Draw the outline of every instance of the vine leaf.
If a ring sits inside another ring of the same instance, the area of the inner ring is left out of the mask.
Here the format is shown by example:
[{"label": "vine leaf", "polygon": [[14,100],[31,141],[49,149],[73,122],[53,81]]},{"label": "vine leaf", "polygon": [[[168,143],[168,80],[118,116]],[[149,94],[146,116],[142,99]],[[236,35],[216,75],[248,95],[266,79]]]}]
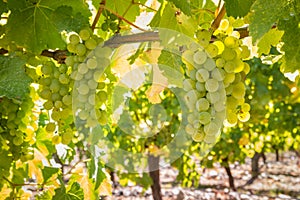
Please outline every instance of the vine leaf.
[{"label": "vine leaf", "polygon": [[[87,19],[90,15],[87,5],[83,0],[66,0],[62,1],[58,0],[49,1],[45,0],[40,0],[35,3],[29,2],[25,0],[12,0],[8,2],[8,7],[12,10],[7,23],[7,29],[5,38],[16,43],[19,46],[25,47],[29,51],[40,54],[45,49],[49,49],[64,48],[65,46],[60,34],[61,24],[64,23],[65,30],[74,28],[74,24],[69,22],[70,21],[65,22],[65,17],[61,17],[63,12],[68,17],[72,17],[81,22]],[[70,6],[72,9],[72,14],[70,11]],[[66,7],[59,8],[64,5]],[[81,20],[77,19],[79,18],[84,18]]]},{"label": "vine leaf", "polygon": [[250,19],[251,21],[249,25],[249,28],[250,34],[253,38],[253,42],[255,42],[261,38],[264,34],[268,32],[273,25],[281,18],[286,15],[290,15],[287,11],[287,1],[277,0],[256,0],[254,4],[252,5],[251,9],[252,11]]},{"label": "vine leaf", "polygon": [[114,11],[125,18],[131,22],[134,22],[136,18],[140,13],[140,9],[138,4],[133,4],[131,0],[118,0],[116,4],[116,1],[109,0],[107,1],[106,2],[105,7],[110,9]]},{"label": "vine leaf", "polygon": [[225,5],[227,12],[228,16],[232,16],[236,18],[237,17],[243,17],[247,15],[250,10],[250,9],[252,5],[255,1],[256,0],[225,0]]},{"label": "vine leaf", "polygon": [[71,200],[69,199],[75,200],[79,200],[84,199],[84,195],[83,190],[80,186],[79,183],[75,182],[71,185],[71,188],[67,191],[65,186],[63,185],[65,184],[61,184],[61,187],[55,190],[55,195],[53,196],[53,200]]},{"label": "vine leaf", "polygon": [[185,14],[189,16],[191,15],[191,10],[189,2],[186,0],[170,0],[170,2],[171,2]]},{"label": "vine leaf", "polygon": [[269,54],[270,50],[272,46],[275,46],[279,43],[284,32],[279,30],[273,29],[269,30],[261,39],[257,45],[258,47],[258,54],[260,55],[265,54]]},{"label": "vine leaf", "polygon": [[296,17],[294,17],[287,20],[281,20],[278,26],[279,29],[284,30],[284,34],[282,38],[282,39],[284,43],[282,50],[286,51],[285,52],[285,57],[284,55],[283,60],[282,69],[286,72],[293,72],[300,68],[299,66],[300,60],[300,42],[298,37],[297,37],[300,33],[300,29],[298,25],[300,23],[299,20],[298,21]]},{"label": "vine leaf", "polygon": [[159,10],[155,15],[152,20],[150,24],[151,27],[156,27],[169,29],[177,31],[185,34],[188,36],[193,37],[193,35],[197,27],[197,23],[194,20],[183,13],[180,13],[176,14],[177,10],[177,9],[172,6],[171,4],[167,4],[165,7],[161,6]]},{"label": "vine leaf", "polygon": [[8,56],[0,56],[0,97],[3,96],[13,99],[23,100],[29,92],[29,84],[31,83],[31,79],[29,78],[25,72],[24,67],[25,61],[18,57]]}]

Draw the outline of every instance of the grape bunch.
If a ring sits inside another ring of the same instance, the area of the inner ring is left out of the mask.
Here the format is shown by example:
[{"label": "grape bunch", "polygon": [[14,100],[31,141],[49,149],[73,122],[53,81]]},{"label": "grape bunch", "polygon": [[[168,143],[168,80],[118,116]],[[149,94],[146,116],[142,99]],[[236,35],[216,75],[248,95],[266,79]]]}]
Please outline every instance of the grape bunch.
[{"label": "grape bunch", "polygon": [[32,93],[36,92],[31,88],[31,95],[28,94],[25,99],[21,101],[13,99],[9,99],[5,97],[2,98],[0,104],[0,133],[1,137],[2,149],[5,149],[11,153],[13,160],[17,160],[19,159],[23,162],[28,160],[33,159],[33,149],[29,146],[33,144],[35,136],[35,132],[38,127],[37,123],[38,119],[38,115],[33,111],[35,111],[31,96],[36,96]]},{"label": "grape bunch", "polygon": [[70,42],[67,47],[69,51],[72,55],[66,58],[65,62],[67,66],[72,66],[73,73],[72,71],[71,77],[74,81],[73,96],[73,109],[80,124],[79,131],[84,132],[82,131],[95,127],[99,122],[102,126],[106,124],[108,120],[107,113],[107,107],[108,93],[107,93],[109,81],[105,72],[105,70],[110,64],[110,58],[112,51],[110,48],[101,46],[103,39],[96,37],[98,36],[93,35],[90,29],[83,29],[77,34],[73,33],[68,37]]},{"label": "grape bunch", "polygon": [[185,128],[186,132],[191,135],[194,141],[199,142],[203,141],[207,143],[213,143],[219,134],[223,124],[227,126],[234,126],[239,121],[246,122],[250,117],[250,105],[244,102],[245,92],[246,88],[244,82],[245,76],[250,70],[249,65],[241,60],[250,56],[250,52],[246,46],[241,45],[240,41],[236,33],[230,30],[229,21],[223,20],[220,27],[222,31],[218,30],[215,35],[217,39],[211,43],[212,33],[206,30],[199,30],[196,34],[198,44],[194,43],[189,45],[182,55],[182,60],[186,67],[186,78],[183,83],[183,89],[186,91],[185,100],[189,109],[189,113],[187,117],[188,124]]},{"label": "grape bunch", "polygon": [[118,31],[119,27],[118,22],[119,24],[118,19],[119,18],[115,15],[111,13],[106,10],[103,11],[103,15],[105,18],[104,23],[102,23],[101,28],[105,32],[110,30],[115,33],[116,32]]}]

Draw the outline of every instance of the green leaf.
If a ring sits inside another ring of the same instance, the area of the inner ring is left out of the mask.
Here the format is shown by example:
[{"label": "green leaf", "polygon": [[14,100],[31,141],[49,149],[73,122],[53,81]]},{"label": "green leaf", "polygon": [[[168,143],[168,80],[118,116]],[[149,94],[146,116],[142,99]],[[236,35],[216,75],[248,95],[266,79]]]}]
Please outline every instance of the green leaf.
[{"label": "green leaf", "polygon": [[[49,49],[64,48],[65,44],[62,39],[59,31],[62,29],[61,24],[65,22],[65,17],[62,17],[59,22],[57,16],[53,22],[52,17],[56,15],[57,9],[62,6],[67,6],[72,7],[73,11],[72,17],[78,20],[78,13],[82,13],[81,14],[83,18],[88,18],[90,15],[87,5],[83,0],[66,0],[62,1],[58,0],[54,0],[50,1],[46,0],[40,0],[35,3],[24,0],[10,0],[8,3],[8,7],[12,10],[8,20],[7,25],[6,37],[4,38],[14,42],[19,46],[25,47],[29,51],[40,54],[43,49]],[[64,26],[65,31],[73,28],[73,23],[67,22]],[[69,16],[71,12],[67,12],[66,15]],[[57,10],[61,12],[63,10]]]},{"label": "green leaf", "polygon": [[80,200],[84,199],[84,195],[83,190],[80,186],[79,183],[75,182],[71,185],[71,187],[67,192],[64,185],[61,185],[61,187],[57,189],[55,189],[55,194],[52,199],[53,200]]},{"label": "green leaf", "polygon": [[197,28],[197,23],[191,18],[182,13],[176,15],[176,8],[169,4],[164,5],[166,6],[161,6],[159,10],[156,14],[152,20],[150,24],[151,27],[160,28],[164,28],[177,31],[185,34],[188,36],[193,37],[194,33]]},{"label": "green leaf", "polygon": [[298,37],[300,34],[299,20],[296,19],[296,17],[294,17],[287,20],[283,20],[279,23],[278,27],[280,30],[284,30],[284,34],[282,38],[282,40],[284,43],[282,50],[285,51],[285,55],[283,59],[282,69],[286,72],[293,72],[300,68],[299,63],[300,65],[300,41]]},{"label": "green leaf", "polygon": [[24,67],[25,61],[18,57],[10,56],[0,56],[0,97],[3,96],[7,96],[5,97],[23,100],[29,92],[29,84],[31,83],[31,79],[29,78],[25,72]]},{"label": "green leaf", "polygon": [[7,7],[7,3],[2,0],[1,2],[0,0],[0,14],[1,14],[8,11]]},{"label": "green leaf", "polygon": [[225,0],[225,5],[226,11],[228,16],[232,16],[236,18],[237,17],[242,17],[246,16],[255,0]]},{"label": "green leaf", "polygon": [[249,27],[250,34],[253,38],[253,42],[255,42],[259,39],[266,33],[267,33],[274,24],[276,22],[282,17],[286,15],[290,15],[287,12],[287,1],[277,0],[256,0],[254,4],[252,5],[251,10],[252,10]]},{"label": "green leaf", "polygon": [[183,63],[182,62],[179,52],[171,52],[167,50],[162,50],[162,51],[158,59],[159,67],[163,72],[163,75],[168,79],[168,83],[171,85],[174,85],[178,87],[182,87],[182,83],[184,78],[184,76],[180,71],[180,69]]},{"label": "green leaf", "polygon": [[42,170],[43,180],[44,178],[44,183],[46,183],[49,179],[50,178],[55,174],[58,173],[59,169],[59,168],[45,166]]},{"label": "green leaf", "polygon": [[59,31],[63,31],[64,30],[69,31],[67,32],[74,31],[78,32],[83,28],[81,27],[86,27],[89,25],[89,21],[87,17],[86,19],[81,13],[74,13],[72,7],[68,6],[62,6],[58,8],[57,8],[53,14],[53,18],[52,16],[53,21],[56,25]]},{"label": "green leaf", "polygon": [[131,22],[135,22],[136,17],[140,15],[140,9],[139,4],[133,4],[131,0],[120,0],[116,1],[111,0],[107,1],[106,2],[105,7],[110,8],[108,9],[112,10]]},{"label": "green leaf", "polygon": [[262,37],[257,46],[258,46],[258,51],[259,55],[265,54],[269,54],[270,50],[272,46],[276,46],[279,43],[284,32],[276,29],[272,29]]},{"label": "green leaf", "polygon": [[186,0],[168,0],[171,2],[185,14],[190,16],[191,14],[191,10],[189,2]]}]

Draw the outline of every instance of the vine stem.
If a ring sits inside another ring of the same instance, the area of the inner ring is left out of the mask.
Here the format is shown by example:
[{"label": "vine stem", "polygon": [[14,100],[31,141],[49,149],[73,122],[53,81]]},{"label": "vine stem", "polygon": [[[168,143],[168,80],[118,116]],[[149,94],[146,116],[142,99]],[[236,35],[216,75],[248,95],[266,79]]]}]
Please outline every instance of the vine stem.
[{"label": "vine stem", "polygon": [[142,31],[146,32],[147,30],[144,29],[139,27],[139,26],[136,25],[131,22],[122,16],[106,7],[103,5],[101,5],[99,6],[106,10],[115,15],[120,19],[124,21],[130,25]]},{"label": "vine stem", "polygon": [[104,9],[103,5],[104,7],[106,3],[106,0],[102,0],[100,3],[100,6],[98,10],[94,20],[91,27],[91,28],[93,32],[95,28],[97,23],[98,22],[103,10],[104,10]]},{"label": "vine stem", "polygon": [[216,17],[212,23],[211,26],[211,30],[214,32],[219,26],[222,19],[225,15],[226,12],[225,3],[222,5],[222,7],[218,13]]}]

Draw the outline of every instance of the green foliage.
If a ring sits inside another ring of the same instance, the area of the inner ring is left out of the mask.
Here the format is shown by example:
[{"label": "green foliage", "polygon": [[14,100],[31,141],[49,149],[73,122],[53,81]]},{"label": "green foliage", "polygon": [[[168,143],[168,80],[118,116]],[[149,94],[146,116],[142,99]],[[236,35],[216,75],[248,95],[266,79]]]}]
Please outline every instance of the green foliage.
[{"label": "green foliage", "polygon": [[247,15],[250,10],[252,5],[255,1],[256,0],[225,0],[225,5],[227,13],[228,16],[232,16],[236,18],[239,17],[243,17]]},{"label": "green foliage", "polygon": [[76,182],[71,185],[70,189],[67,190],[62,183],[62,187],[55,190],[55,194],[52,199],[55,200],[71,200],[69,199],[75,200],[79,200],[83,199],[84,195],[83,193],[83,189],[80,187],[79,183],[76,183]]},{"label": "green foliage", "polygon": [[23,100],[25,97],[29,92],[29,85],[31,81],[27,74],[25,72],[24,66],[25,62],[24,60],[17,56],[0,56],[0,97],[6,96],[6,97],[14,99]]},{"label": "green foliage", "polygon": [[[64,48],[64,43],[60,35],[61,28],[61,24],[65,23],[64,30],[78,30],[78,26],[79,22],[86,21],[90,15],[87,5],[81,0],[71,1],[72,0],[63,1],[55,0],[53,1],[41,0],[37,2],[30,2],[23,0],[13,0],[8,2],[8,7],[12,10],[7,24],[7,28],[5,36],[5,40],[14,41],[19,46],[25,47],[29,51],[36,53],[41,53],[45,49],[49,49]],[[61,17],[63,13],[67,13],[69,17],[74,18],[66,23],[65,22],[67,16]],[[80,25],[86,25],[85,23]]]}]

